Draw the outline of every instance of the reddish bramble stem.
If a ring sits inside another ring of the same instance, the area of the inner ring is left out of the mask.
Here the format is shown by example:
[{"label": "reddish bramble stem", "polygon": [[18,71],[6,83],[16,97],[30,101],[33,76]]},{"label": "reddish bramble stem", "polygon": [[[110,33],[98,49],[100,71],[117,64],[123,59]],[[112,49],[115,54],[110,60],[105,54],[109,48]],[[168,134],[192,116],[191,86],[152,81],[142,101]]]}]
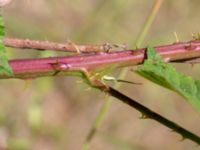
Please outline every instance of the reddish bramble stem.
[{"label": "reddish bramble stem", "polygon": [[[140,64],[144,61],[145,55],[145,48],[134,51],[132,50],[126,50],[114,52],[108,52],[110,53],[103,52],[95,54],[79,55],[60,57],[36,58],[38,59],[22,59],[10,60],[9,63],[13,69],[14,75],[13,77],[4,74],[0,74],[0,78],[34,78],[44,76],[49,76],[54,75],[55,71],[61,70],[61,75],[65,75],[72,72],[85,70],[92,71],[114,65],[117,67],[121,67],[135,65]],[[182,43],[177,43],[170,45],[161,46],[155,47],[156,51],[162,56],[169,59],[169,61],[178,61],[187,60],[200,57],[200,41],[196,40]],[[55,66],[56,65],[59,67],[55,68]]]}]

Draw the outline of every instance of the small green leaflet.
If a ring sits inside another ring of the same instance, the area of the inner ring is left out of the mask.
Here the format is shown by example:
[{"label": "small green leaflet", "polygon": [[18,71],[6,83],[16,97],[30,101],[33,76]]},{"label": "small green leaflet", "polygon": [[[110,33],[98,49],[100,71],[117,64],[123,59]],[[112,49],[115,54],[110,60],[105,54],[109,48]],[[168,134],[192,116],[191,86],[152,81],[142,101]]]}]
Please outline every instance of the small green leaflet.
[{"label": "small green leaflet", "polygon": [[8,63],[8,60],[5,53],[6,53],[4,44],[3,43],[4,33],[5,35],[4,31],[4,27],[3,18],[0,14],[0,74],[4,74],[12,76],[13,74],[12,70]]},{"label": "small green leaflet", "polygon": [[165,63],[161,56],[157,54],[153,47],[148,47],[147,50],[147,60],[145,60],[144,64],[136,70],[136,73],[153,82],[164,87],[174,91],[181,95],[182,96],[194,107],[200,112],[200,80],[195,80],[191,78],[193,77],[187,76],[177,71],[176,70],[172,65]]}]

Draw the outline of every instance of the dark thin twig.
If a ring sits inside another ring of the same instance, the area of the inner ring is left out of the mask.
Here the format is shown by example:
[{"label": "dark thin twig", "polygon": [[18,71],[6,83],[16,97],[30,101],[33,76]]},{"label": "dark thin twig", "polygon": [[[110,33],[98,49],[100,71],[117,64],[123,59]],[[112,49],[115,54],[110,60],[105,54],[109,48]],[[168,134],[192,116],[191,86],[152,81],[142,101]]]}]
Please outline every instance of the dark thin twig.
[{"label": "dark thin twig", "polygon": [[[194,65],[195,64],[199,64],[200,62],[200,58],[196,58],[194,59],[183,61],[182,62]],[[181,63],[181,62],[180,61],[180,63]]]},{"label": "dark thin twig", "polygon": [[133,108],[134,108],[140,112],[142,113],[142,118],[152,119],[158,122],[171,129],[175,132],[179,133],[183,138],[184,139],[189,139],[194,142],[198,144],[200,144],[200,137],[197,135],[189,131],[177,124],[170,120],[165,118],[159,114],[142,105],[135,100],[125,95],[111,87],[106,87],[106,91],[105,92],[116,98],[121,101],[127,104]]}]

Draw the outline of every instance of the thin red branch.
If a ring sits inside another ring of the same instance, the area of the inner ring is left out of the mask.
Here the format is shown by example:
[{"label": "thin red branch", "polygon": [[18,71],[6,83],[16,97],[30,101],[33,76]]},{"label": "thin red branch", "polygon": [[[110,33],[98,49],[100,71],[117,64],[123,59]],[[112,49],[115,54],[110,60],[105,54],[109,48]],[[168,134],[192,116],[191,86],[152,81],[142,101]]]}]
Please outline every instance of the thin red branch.
[{"label": "thin red branch", "polygon": [[[9,63],[13,69],[14,75],[13,77],[8,76],[4,74],[0,74],[0,78],[35,78],[35,77],[55,75],[55,72],[58,72],[63,75],[69,73],[79,72],[83,70],[87,70],[91,71],[107,67],[114,65],[117,67],[131,66],[143,63],[145,56],[145,48],[134,51],[132,50],[126,50],[115,52],[111,52],[107,53],[105,52],[94,54],[80,55],[61,57],[50,57],[46,58],[28,59],[24,59],[10,60]],[[156,51],[165,58],[170,61],[176,61],[189,60],[193,58],[197,58],[200,57],[200,41],[196,40],[182,43],[177,43],[169,45],[155,47]]]},{"label": "thin red branch", "polygon": [[86,45],[78,45],[73,42],[59,43],[51,42],[47,41],[43,41],[26,39],[25,39],[6,38],[5,38],[3,42],[4,42],[5,46],[10,47],[24,49],[30,49],[43,50],[47,50],[60,51],[78,53],[76,52],[84,53],[101,52],[105,52],[115,48],[119,46],[118,45],[105,43],[106,44],[98,45],[94,45],[90,44]]}]

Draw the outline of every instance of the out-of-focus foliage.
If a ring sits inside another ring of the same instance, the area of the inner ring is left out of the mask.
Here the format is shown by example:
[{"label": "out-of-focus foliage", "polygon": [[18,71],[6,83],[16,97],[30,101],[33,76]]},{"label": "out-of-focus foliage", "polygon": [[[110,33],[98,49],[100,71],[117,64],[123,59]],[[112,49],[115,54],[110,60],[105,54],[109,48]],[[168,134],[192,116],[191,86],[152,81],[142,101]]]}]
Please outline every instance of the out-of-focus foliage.
[{"label": "out-of-focus foliage", "polygon": [[0,72],[3,73],[7,74],[12,76],[13,73],[11,68],[8,63],[8,60],[5,54],[5,47],[3,43],[3,39],[5,34],[4,28],[4,24],[2,15],[0,15]]}]

